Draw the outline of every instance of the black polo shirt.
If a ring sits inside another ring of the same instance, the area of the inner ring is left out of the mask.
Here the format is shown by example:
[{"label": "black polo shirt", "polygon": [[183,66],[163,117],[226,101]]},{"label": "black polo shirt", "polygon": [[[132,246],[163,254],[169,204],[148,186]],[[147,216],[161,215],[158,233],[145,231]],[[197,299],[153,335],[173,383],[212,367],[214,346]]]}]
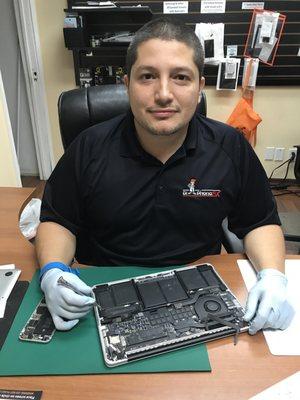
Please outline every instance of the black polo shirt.
[{"label": "black polo shirt", "polygon": [[269,224],[280,224],[274,200],[263,168],[248,142],[234,129],[222,123],[197,115],[192,118],[185,141],[172,157],[164,164],[144,151],[136,136],[131,112],[89,128],[74,141],[60,160],[47,183],[42,203],[41,222],[53,221],[69,229],[77,238],[76,258],[79,262],[94,265],[170,265],[187,263],[209,254],[220,253],[222,231],[221,225],[223,218],[228,217],[230,229],[242,238],[254,228]]}]

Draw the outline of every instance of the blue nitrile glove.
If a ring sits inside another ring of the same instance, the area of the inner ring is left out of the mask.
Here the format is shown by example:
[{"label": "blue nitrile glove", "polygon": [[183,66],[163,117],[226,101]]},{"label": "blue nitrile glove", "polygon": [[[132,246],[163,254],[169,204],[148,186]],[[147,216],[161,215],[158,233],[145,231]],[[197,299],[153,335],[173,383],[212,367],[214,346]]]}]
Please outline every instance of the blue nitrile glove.
[{"label": "blue nitrile glove", "polygon": [[257,276],[258,280],[249,293],[246,308],[246,312],[244,316],[245,321],[250,321],[249,333],[252,335],[261,329],[268,328],[279,329],[283,330],[287,328],[292,320],[295,312],[294,310],[287,300],[286,285],[287,287],[287,278],[279,270],[268,268],[260,271]]},{"label": "blue nitrile glove", "polygon": [[[86,315],[91,309],[95,301],[91,296],[92,291],[91,287],[87,286],[79,277],[72,273],[63,271],[57,268],[53,268],[43,274],[41,282],[41,288],[45,295],[46,303],[56,328],[59,330],[68,330],[74,327],[78,323],[79,319]],[[73,286],[77,290],[83,294],[83,295],[76,294],[73,290],[57,284],[57,282],[60,277]]]}]

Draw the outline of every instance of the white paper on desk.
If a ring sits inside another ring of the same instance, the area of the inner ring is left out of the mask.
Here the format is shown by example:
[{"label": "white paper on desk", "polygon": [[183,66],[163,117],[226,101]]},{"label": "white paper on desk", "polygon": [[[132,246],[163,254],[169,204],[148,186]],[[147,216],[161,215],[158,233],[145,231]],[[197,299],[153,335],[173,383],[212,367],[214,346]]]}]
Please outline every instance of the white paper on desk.
[{"label": "white paper on desk", "polygon": [[[263,332],[270,351],[274,355],[300,355],[300,342],[299,338],[300,328],[300,293],[299,289],[300,275],[300,260],[285,260],[285,271],[288,281],[288,285],[287,287],[289,300],[296,312],[291,324],[285,331],[277,330],[274,331],[270,330],[264,330]],[[238,265],[248,291],[249,291],[256,282],[256,274],[251,264],[248,260],[237,260]]]},{"label": "white paper on desk", "polygon": [[300,370],[298,372],[283,380],[279,382],[260,393],[249,399],[250,400],[284,400],[282,399],[289,400],[299,400],[300,386]]},{"label": "white paper on desk", "polygon": [[0,269],[15,269],[15,265],[13,264],[8,264],[4,265],[0,265]]},{"label": "white paper on desk", "polygon": [[[0,319],[4,317],[5,310],[8,296],[4,297],[1,296],[1,292],[0,294]],[[8,270],[15,269],[15,265],[13,264],[8,264],[4,265],[0,265],[0,269],[3,270]],[[13,287],[14,286],[12,286],[11,291]]]}]

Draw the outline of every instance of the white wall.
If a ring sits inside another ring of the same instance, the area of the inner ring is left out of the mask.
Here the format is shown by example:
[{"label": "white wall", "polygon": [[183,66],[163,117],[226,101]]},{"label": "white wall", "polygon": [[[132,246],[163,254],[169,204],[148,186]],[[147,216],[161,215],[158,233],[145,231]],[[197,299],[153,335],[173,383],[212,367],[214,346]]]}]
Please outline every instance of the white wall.
[{"label": "white wall", "polygon": [[[254,110],[261,116],[262,120],[257,129],[257,142],[255,150],[266,171],[268,176],[275,167],[282,163],[282,161],[264,161],[264,151],[266,147],[282,147],[286,148],[285,155],[286,160],[288,156],[288,149],[296,145],[300,144],[300,87],[262,87],[258,86],[255,93],[254,100]],[[218,91],[211,87],[206,87],[206,91],[208,106],[208,117],[217,119],[225,123],[238,101],[241,95],[240,89],[236,92]],[[284,166],[274,173],[273,177],[283,178],[286,166]],[[288,177],[295,180],[293,169],[294,164],[291,164]]]},{"label": "white wall", "polygon": [[63,153],[63,149],[60,135],[57,108],[58,97],[63,91],[75,88],[73,60],[72,53],[65,48],[63,34],[63,26],[65,14],[63,10],[67,7],[67,0],[35,0],[40,42],[41,49],[47,100],[52,134],[52,139],[54,158],[57,162]]},{"label": "white wall", "polygon": [[13,0],[1,0],[0,5],[0,55],[0,68],[2,72],[3,81],[11,123],[13,135],[17,151],[21,172],[24,175],[38,175],[38,167],[28,104],[24,74],[20,54],[17,30],[15,18]]},{"label": "white wall", "polygon": [[21,187],[20,172],[15,150],[14,143],[8,111],[2,78],[1,71],[0,72],[0,187]]}]

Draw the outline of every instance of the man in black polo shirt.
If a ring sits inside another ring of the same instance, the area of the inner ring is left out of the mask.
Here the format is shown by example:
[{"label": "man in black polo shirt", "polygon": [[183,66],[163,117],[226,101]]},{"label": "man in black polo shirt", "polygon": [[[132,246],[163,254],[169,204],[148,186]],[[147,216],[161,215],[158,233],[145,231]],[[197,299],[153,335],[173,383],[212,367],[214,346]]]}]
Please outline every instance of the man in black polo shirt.
[{"label": "man in black polo shirt", "polygon": [[[227,216],[230,229],[243,239],[247,255],[259,271],[258,282],[249,294],[245,319],[251,320],[250,334],[267,327],[285,329],[293,316],[285,295],[286,279],[282,272],[284,268],[284,242],[275,204],[265,173],[254,152],[242,135],[229,126],[195,114],[199,96],[204,84],[203,70],[203,52],[197,36],[184,25],[164,18],[147,23],[136,35],[128,50],[126,83],[131,107],[128,113],[88,129],[73,142],[57,165],[46,185],[36,246],[41,269],[41,286],[56,327],[62,330],[70,329],[92,308],[91,288],[84,284],[69,266],[75,255],[79,262],[94,265],[131,265],[164,266],[189,263],[209,254],[219,254],[221,246],[222,220]],[[86,296],[81,296],[56,283],[60,275]]]}]

